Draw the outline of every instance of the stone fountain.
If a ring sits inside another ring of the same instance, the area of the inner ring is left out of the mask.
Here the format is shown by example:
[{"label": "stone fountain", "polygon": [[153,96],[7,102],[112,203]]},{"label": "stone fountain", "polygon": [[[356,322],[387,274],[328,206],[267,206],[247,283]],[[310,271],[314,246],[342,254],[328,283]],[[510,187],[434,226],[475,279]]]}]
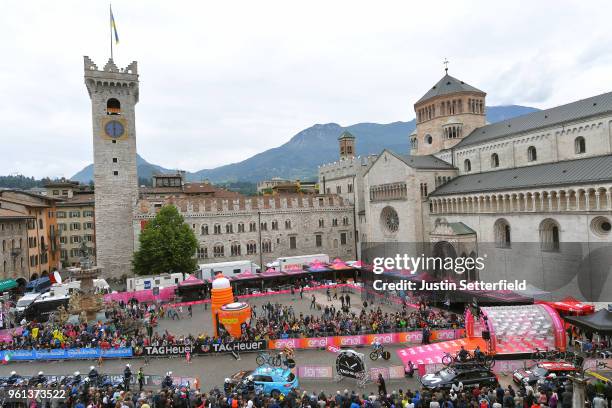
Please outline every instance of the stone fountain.
[{"label": "stone fountain", "polygon": [[93,265],[86,246],[84,242],[81,246],[80,268],[69,268],[71,278],[80,281],[80,290],[70,296],[69,307],[70,313],[79,315],[81,321],[90,321],[95,320],[98,312],[103,309],[103,295],[95,292],[94,281],[98,276],[101,270],[101,267]]}]

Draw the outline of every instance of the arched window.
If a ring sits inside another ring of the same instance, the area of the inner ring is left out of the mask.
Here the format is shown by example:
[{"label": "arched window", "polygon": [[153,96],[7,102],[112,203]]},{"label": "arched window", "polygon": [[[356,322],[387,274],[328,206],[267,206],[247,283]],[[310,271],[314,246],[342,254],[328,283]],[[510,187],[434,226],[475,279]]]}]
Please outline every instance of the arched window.
[{"label": "arched window", "polygon": [[491,166],[492,168],[496,168],[499,167],[499,157],[497,153],[493,153],[491,156]]},{"label": "arched window", "polygon": [[581,154],[586,152],[586,145],[585,138],[581,136],[580,136],[575,139],[575,153],[577,154]]},{"label": "arched window", "polygon": [[208,235],[209,233],[208,229],[208,225],[205,224],[201,226],[201,235]]},{"label": "arched window", "polygon": [[208,258],[208,254],[207,247],[201,247],[197,249],[197,257],[200,259]]},{"label": "arched window", "polygon": [[231,223],[227,223],[226,226],[226,233],[228,234],[233,233],[233,225]]},{"label": "arched window", "polygon": [[272,244],[270,240],[268,239],[264,239],[262,242],[262,252],[265,253],[271,253],[272,251]]},{"label": "arched window", "polygon": [[544,251],[558,251],[560,247],[560,229],[559,224],[554,220],[549,218],[542,221],[539,228],[541,248]]},{"label": "arched window", "polygon": [[319,219],[318,226],[319,224],[319,228],[323,228],[325,224],[324,219],[320,218],[322,219]]},{"label": "arched window", "polygon": [[214,227],[214,234],[221,234],[221,225],[219,224],[215,224]]},{"label": "arched window", "polygon": [[224,257],[224,247],[222,243],[216,243],[213,248],[213,256],[216,257]]},{"label": "arched window", "polygon": [[292,228],[291,221],[292,220],[285,220],[285,229],[290,230]]},{"label": "arched window", "polygon": [[498,219],[494,225],[495,243],[497,247],[502,248],[511,248],[511,229],[509,223],[504,219]]},{"label": "arched window", "polygon": [[257,244],[253,241],[249,241],[246,245],[248,255],[256,254],[257,252]]},{"label": "arched window", "polygon": [[244,223],[240,222],[239,224],[238,222],[238,232],[241,233],[245,232]]},{"label": "arched window", "polygon": [[239,242],[233,242],[231,245],[230,250],[231,248],[231,256],[240,256],[241,254],[241,246]]},{"label": "arched window", "polygon": [[528,161],[531,162],[536,161],[537,159],[537,151],[535,147],[533,146],[529,146],[527,151],[528,155]]},{"label": "arched window", "polygon": [[465,159],[464,164],[464,171],[466,172],[470,172],[471,170],[471,163],[469,159]]},{"label": "arched window", "polygon": [[433,140],[432,136],[428,134],[428,135],[425,136],[425,142],[428,144],[432,144]]},{"label": "arched window", "polygon": [[271,229],[274,230],[278,230],[278,222],[277,220],[273,220],[271,223]]},{"label": "arched window", "polygon": [[120,103],[117,99],[113,98],[109,98],[107,102],[107,114],[110,115],[120,115],[121,113],[121,108]]},{"label": "arched window", "polygon": [[251,232],[255,232],[256,230],[256,222],[250,222],[249,225],[249,231]]}]

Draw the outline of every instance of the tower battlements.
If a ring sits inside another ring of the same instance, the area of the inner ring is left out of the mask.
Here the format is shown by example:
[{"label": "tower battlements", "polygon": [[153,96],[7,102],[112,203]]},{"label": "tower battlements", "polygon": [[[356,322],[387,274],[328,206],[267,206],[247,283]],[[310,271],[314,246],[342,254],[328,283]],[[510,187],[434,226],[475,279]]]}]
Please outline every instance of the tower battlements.
[{"label": "tower battlements", "polygon": [[84,76],[86,85],[91,98],[93,93],[99,92],[103,88],[107,90],[113,89],[133,94],[138,102],[138,77],[137,62],[134,61],[124,68],[118,68],[111,58],[101,70],[88,56],[84,56]]}]

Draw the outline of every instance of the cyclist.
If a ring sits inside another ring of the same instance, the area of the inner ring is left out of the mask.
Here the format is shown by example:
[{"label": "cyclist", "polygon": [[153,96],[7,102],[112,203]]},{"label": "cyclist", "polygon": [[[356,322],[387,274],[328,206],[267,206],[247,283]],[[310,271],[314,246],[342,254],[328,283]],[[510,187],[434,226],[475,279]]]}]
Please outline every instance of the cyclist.
[{"label": "cyclist", "polygon": [[10,376],[7,380],[7,384],[11,385],[15,383],[20,377],[21,376],[17,375],[16,371],[12,371],[10,374]]},{"label": "cyclist", "polygon": [[88,377],[92,384],[98,384],[99,373],[98,372],[95,368],[94,366],[90,366],[90,370],[88,374]]},{"label": "cyclist", "polygon": [[474,351],[474,356],[475,360],[479,361],[484,360],[485,354],[481,351],[480,346],[477,346],[475,350]]},{"label": "cyclist", "polygon": [[162,388],[172,388],[173,384],[172,375],[172,371],[168,371],[170,372],[167,372],[165,377],[162,383]]},{"label": "cyclist", "polygon": [[232,386],[230,378],[225,378],[224,383],[224,391],[226,395],[228,395],[230,394],[232,390]]},{"label": "cyclist", "polygon": [[37,385],[38,384],[42,384],[46,383],[46,378],[44,375],[43,371],[39,371],[37,376],[34,378]]},{"label": "cyclist", "polygon": [[373,352],[374,351],[378,353],[382,353],[383,347],[383,346],[378,339],[377,337],[372,343],[373,348]]},{"label": "cyclist", "polygon": [[464,346],[461,346],[461,348],[458,354],[459,360],[463,362],[465,362],[467,359],[469,355],[469,351],[465,350]]}]

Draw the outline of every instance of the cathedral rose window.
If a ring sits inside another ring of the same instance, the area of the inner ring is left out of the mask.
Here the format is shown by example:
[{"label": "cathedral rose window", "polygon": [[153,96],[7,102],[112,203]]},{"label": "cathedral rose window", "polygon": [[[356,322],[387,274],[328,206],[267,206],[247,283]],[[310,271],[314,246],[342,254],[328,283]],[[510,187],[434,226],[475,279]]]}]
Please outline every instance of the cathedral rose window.
[{"label": "cathedral rose window", "polygon": [[397,232],[399,225],[399,218],[397,213],[395,209],[389,206],[387,206],[382,210],[381,215],[381,221],[384,227],[389,232]]}]

